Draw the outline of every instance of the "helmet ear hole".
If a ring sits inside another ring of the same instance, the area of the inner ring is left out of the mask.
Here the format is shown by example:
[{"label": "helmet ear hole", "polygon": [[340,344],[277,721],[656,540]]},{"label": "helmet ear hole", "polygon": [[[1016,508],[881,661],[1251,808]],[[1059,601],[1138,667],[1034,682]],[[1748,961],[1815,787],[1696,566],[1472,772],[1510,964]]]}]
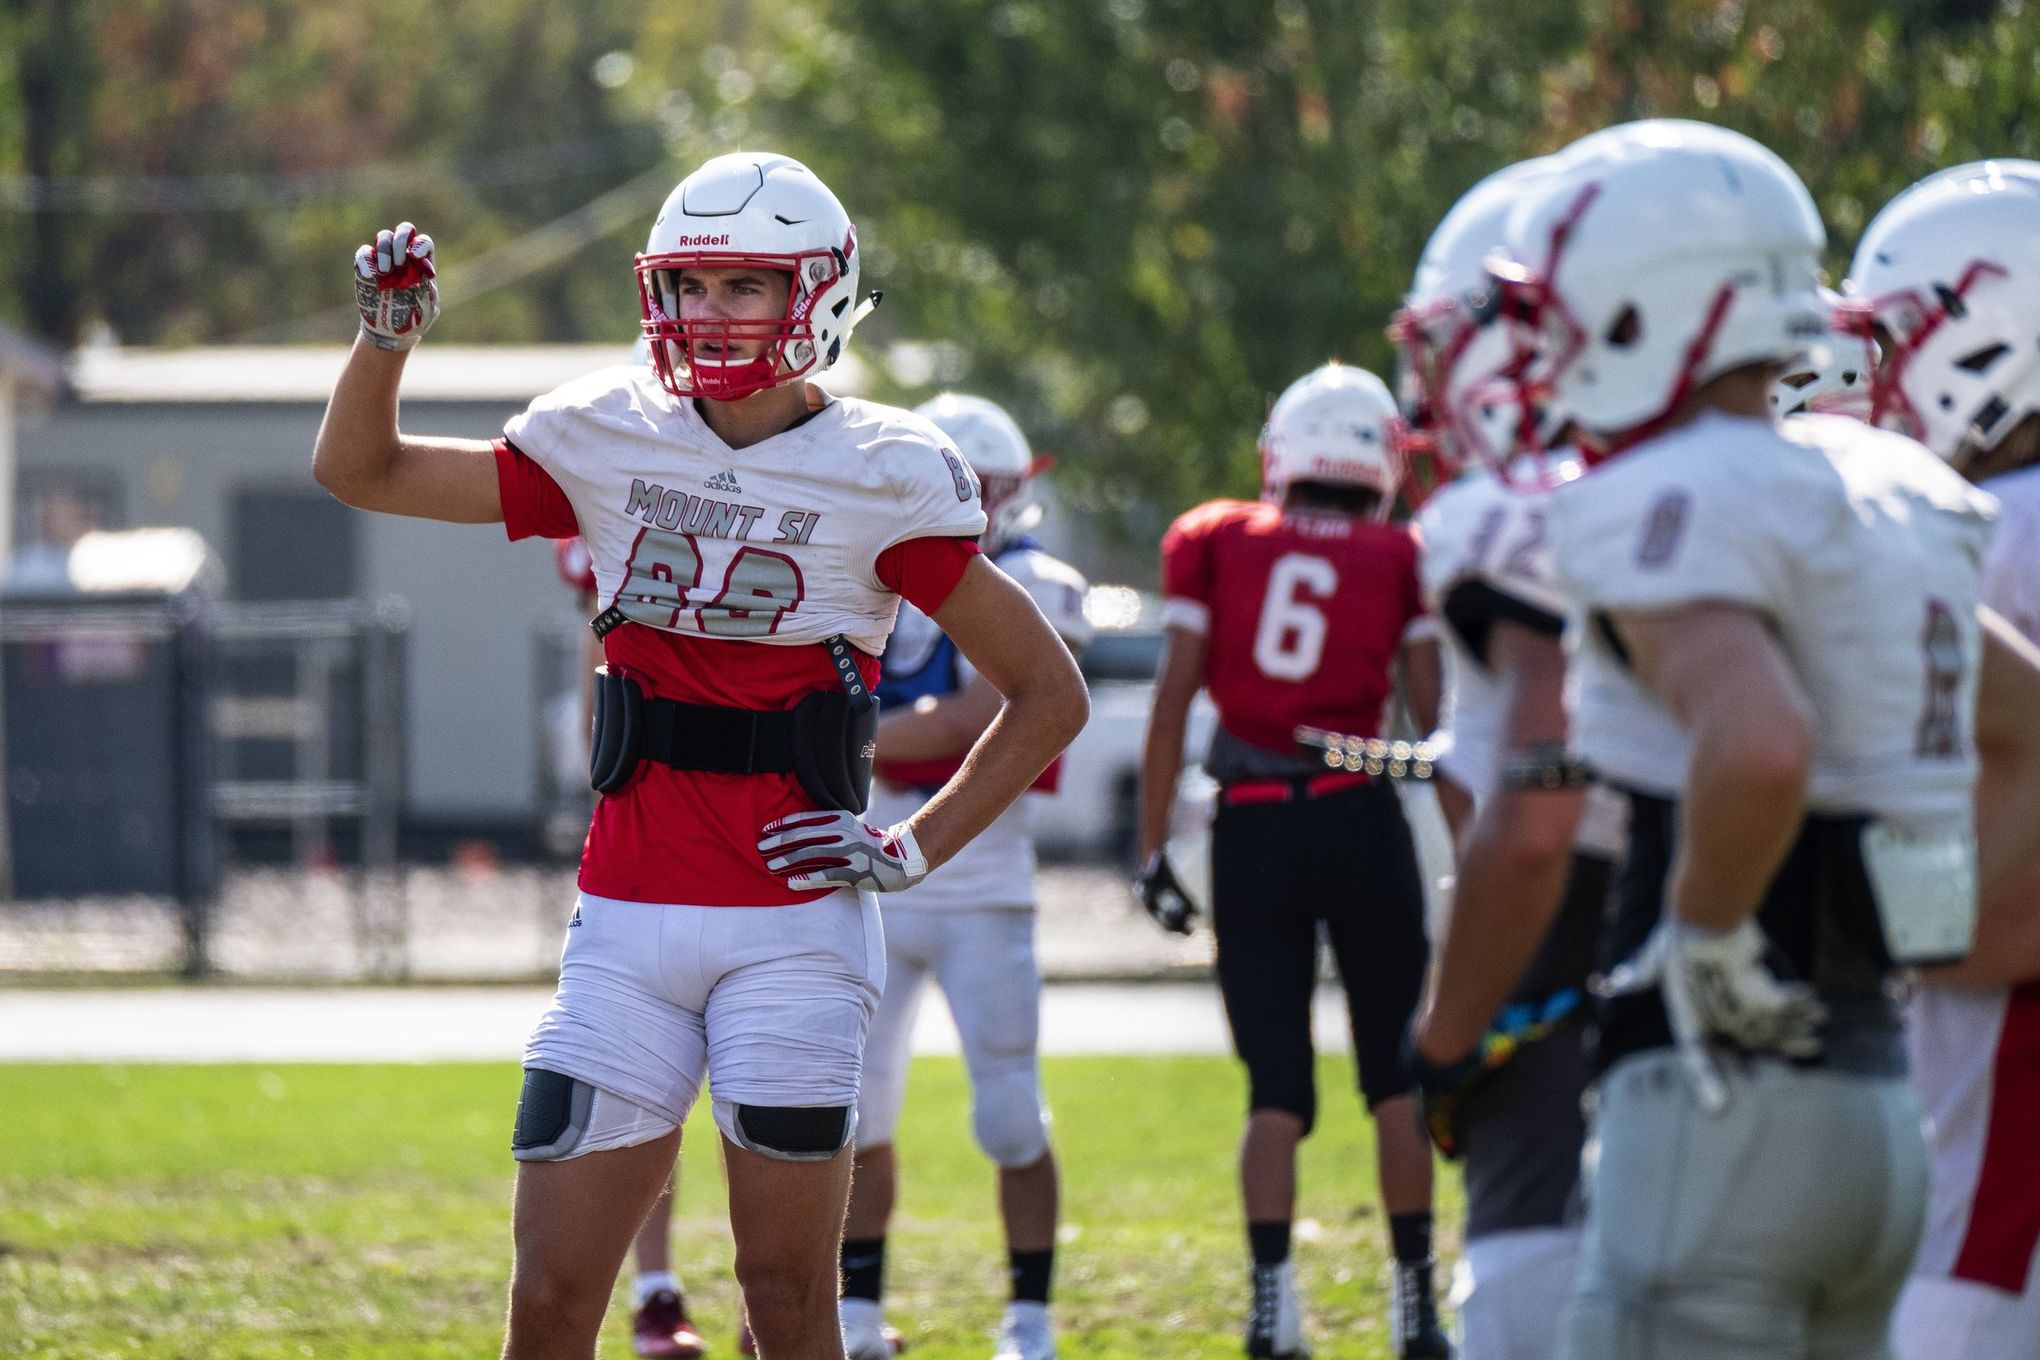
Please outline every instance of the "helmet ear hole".
[{"label": "helmet ear hole", "polygon": [[2002,343],[1996,343],[1977,350],[1956,361],[1956,367],[1977,375],[1985,373],[2000,359],[2010,352],[2009,346]]},{"label": "helmet ear hole", "polygon": [[1626,306],[1610,325],[1604,337],[1607,344],[1618,349],[1627,349],[1637,344],[1643,337],[1643,326],[1640,314],[1632,303]]}]

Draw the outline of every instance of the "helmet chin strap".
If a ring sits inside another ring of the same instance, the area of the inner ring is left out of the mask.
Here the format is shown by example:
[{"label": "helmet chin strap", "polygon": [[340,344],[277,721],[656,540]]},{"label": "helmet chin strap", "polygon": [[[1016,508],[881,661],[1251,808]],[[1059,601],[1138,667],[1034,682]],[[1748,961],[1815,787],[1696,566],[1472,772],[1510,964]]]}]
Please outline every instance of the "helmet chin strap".
[{"label": "helmet chin strap", "polygon": [[872,290],[867,296],[853,311],[844,331],[844,336],[846,340],[859,324],[877,309],[883,298],[883,290]]}]

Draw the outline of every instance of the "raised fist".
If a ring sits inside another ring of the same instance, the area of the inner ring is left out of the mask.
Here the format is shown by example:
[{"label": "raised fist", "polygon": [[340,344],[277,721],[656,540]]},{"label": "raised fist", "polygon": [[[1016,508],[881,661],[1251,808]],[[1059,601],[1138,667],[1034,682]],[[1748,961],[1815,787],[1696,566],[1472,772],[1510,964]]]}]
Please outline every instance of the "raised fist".
[{"label": "raised fist", "polygon": [[374,243],[361,245],[354,256],[355,284],[363,334],[378,348],[399,352],[414,347],[437,318],[439,306],[431,237],[421,234],[407,221],[378,232]]}]

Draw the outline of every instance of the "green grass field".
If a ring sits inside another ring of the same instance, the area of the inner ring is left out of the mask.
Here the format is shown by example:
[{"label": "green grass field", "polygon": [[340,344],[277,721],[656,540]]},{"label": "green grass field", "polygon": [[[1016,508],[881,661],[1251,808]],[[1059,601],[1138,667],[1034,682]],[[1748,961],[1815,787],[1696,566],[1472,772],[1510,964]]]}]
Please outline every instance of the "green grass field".
[{"label": "green grass field", "polygon": [[[520,1078],[512,1065],[0,1067],[0,1356],[252,1360],[276,1357],[476,1357],[496,1355],[509,1257],[509,1125]],[[1065,1224],[1056,1289],[1067,1358],[1237,1357],[1245,1254],[1231,1169],[1242,1091],[1230,1062],[1213,1058],[1061,1059],[1046,1064],[1065,1176]],[[889,1257],[889,1307],[920,1360],[985,1360],[1004,1294],[990,1171],[967,1137],[963,1068],[955,1059],[918,1060],[898,1144],[904,1184]],[[1327,1060],[1319,1072],[1326,1113],[1304,1152],[1297,1255],[1319,1356],[1385,1358],[1384,1227],[1374,1189],[1370,1130],[1349,1090],[1350,1066]],[[688,1129],[674,1251],[713,1356],[732,1357],[736,1299],[714,1127],[700,1108]],[[602,1341],[603,1357],[630,1355],[621,1289]],[[1441,1224],[1458,1223],[1456,1184],[1441,1178]]]}]

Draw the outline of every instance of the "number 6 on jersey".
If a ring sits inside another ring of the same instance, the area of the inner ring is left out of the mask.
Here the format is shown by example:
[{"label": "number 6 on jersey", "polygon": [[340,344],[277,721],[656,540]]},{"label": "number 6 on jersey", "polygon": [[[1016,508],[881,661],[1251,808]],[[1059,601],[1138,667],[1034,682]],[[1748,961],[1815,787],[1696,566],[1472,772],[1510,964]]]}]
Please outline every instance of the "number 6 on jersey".
[{"label": "number 6 on jersey", "polygon": [[1322,660],[1329,626],[1322,606],[1336,594],[1339,576],[1333,563],[1323,557],[1292,551],[1273,562],[1254,638],[1253,657],[1258,668],[1270,678],[1295,682],[1305,680],[1316,672]]}]

